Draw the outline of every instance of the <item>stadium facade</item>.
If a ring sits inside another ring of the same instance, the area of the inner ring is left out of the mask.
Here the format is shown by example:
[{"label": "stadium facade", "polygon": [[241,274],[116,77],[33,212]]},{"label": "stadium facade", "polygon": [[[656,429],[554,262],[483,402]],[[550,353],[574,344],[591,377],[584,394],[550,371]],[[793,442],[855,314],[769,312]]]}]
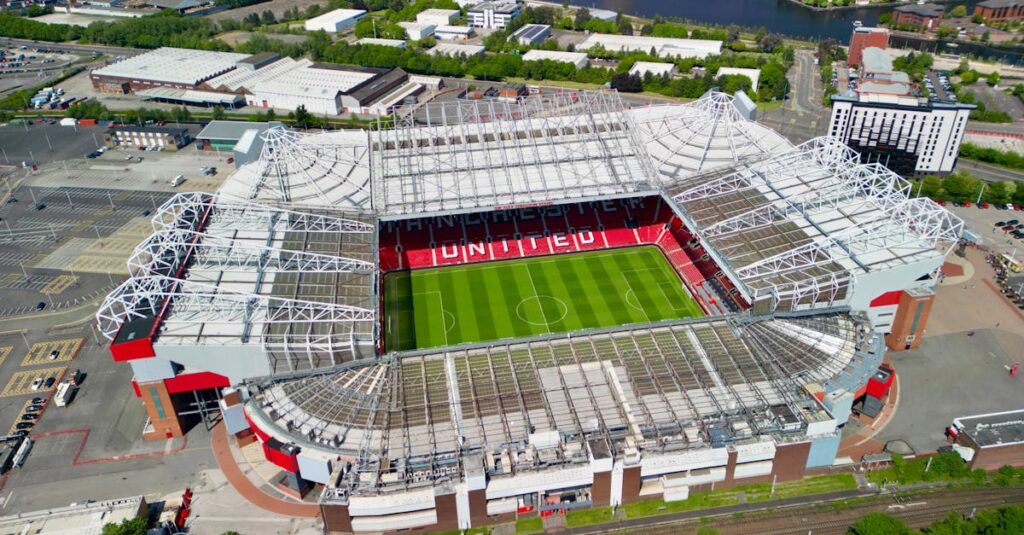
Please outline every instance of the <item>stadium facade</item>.
[{"label": "stadium facade", "polygon": [[[110,294],[97,316],[114,358],[133,367],[134,387],[150,416],[149,438],[180,435],[196,417],[219,409],[227,431],[241,441],[259,440],[267,459],[282,469],[281,487],[300,495],[316,488],[328,532],[455,529],[580,507],[616,505],[646,498],[683,499],[692,492],[735,484],[798,479],[809,469],[832,465],[853,400],[864,394],[889,347],[903,349],[925,326],[918,307],[900,304],[926,302],[944,258],[961,234],[963,222],[927,199],[913,198],[907,182],[878,164],[861,165],[857,154],[837,140],[822,137],[794,147],[774,131],[743,118],[730,96],[713,92],[690,104],[626,108],[613,92],[535,96],[518,102],[463,101],[427,106],[376,130],[299,134],[278,127],[266,131],[259,159],[240,168],[217,194],[181,193],[157,210],[153,235],[131,256],[131,278]],[[643,245],[657,246],[706,316],[403,351],[385,348],[382,300],[385,272]]]}]

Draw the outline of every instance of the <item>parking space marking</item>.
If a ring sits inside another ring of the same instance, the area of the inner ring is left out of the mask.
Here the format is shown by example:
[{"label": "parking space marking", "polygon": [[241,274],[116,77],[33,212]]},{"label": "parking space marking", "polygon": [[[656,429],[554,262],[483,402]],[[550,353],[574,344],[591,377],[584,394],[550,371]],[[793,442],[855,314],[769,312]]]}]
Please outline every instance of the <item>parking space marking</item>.
[{"label": "parking space marking", "polygon": [[[66,366],[45,368],[28,371],[19,371],[14,373],[2,391],[0,391],[0,398],[18,396],[32,394],[38,395],[44,393],[52,392],[57,386],[67,368]],[[55,380],[53,384],[49,387],[42,385],[37,389],[32,389],[32,384],[36,378],[42,378],[44,380],[52,376]]]},{"label": "parking space marking", "polygon": [[[9,435],[14,433],[18,430],[17,425],[22,421],[21,416],[26,413],[27,408],[32,404],[32,399],[27,399],[21,408],[16,414],[15,419],[7,433]],[[37,423],[37,421],[33,419],[33,423]],[[37,418],[39,413],[37,411],[37,415]]]},{"label": "parking space marking", "polygon": [[97,273],[104,274],[108,273],[125,275],[129,274],[126,262],[127,258],[123,257],[119,258],[82,255],[73,261],[69,267],[76,272],[89,273]]},{"label": "parking space marking", "polygon": [[78,276],[66,275],[59,275],[47,284],[41,289],[41,292],[48,295],[56,295],[62,293],[78,281]]},{"label": "parking space marking", "polygon": [[0,366],[2,364],[13,350],[13,346],[5,346],[0,348]]},{"label": "parking space marking", "polygon": [[[21,363],[21,367],[39,365],[54,362],[66,362],[72,360],[80,349],[84,341],[84,338],[74,338],[36,343],[32,345]],[[53,351],[58,351],[58,356],[51,360],[49,357]]]}]

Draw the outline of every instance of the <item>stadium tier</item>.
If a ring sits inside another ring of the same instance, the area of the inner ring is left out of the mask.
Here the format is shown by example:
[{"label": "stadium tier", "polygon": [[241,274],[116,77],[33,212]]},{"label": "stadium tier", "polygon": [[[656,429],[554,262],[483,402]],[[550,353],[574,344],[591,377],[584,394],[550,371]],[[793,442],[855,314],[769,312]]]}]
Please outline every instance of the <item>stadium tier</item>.
[{"label": "stadium tier", "polygon": [[692,103],[626,108],[613,92],[565,92],[516,100],[458,100],[424,106],[365,131],[302,133],[271,127],[249,146],[249,158],[215,194],[179,193],[156,212],[153,234],[131,255],[131,277],[109,295],[96,317],[115,359],[133,367],[135,390],[151,418],[145,438],[179,437],[206,411],[219,410],[226,430],[241,446],[257,441],[267,459],[282,470],[273,483],[296,498],[317,492],[326,532],[466,529],[526,516],[649,499],[680,500],[693,492],[745,483],[792,480],[835,461],[841,426],[877,376],[885,348],[900,350],[919,343],[938,270],[962,231],[962,222],[930,201],[911,197],[907,183],[880,165],[862,165],[848,147],[825,137],[794,147],[775,132],[745,118],[748,104],[714,91]]}]

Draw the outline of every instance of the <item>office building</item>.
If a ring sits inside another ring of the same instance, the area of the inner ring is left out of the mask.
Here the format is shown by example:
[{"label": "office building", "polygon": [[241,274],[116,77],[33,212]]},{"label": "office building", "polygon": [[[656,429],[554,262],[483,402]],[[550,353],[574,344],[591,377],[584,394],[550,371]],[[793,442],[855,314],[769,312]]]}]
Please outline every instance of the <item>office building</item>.
[{"label": "office building", "polygon": [[488,28],[501,29],[505,28],[512,19],[519,15],[522,10],[522,5],[516,2],[498,1],[488,1],[477,4],[467,11],[467,17],[471,26],[483,28]]}]

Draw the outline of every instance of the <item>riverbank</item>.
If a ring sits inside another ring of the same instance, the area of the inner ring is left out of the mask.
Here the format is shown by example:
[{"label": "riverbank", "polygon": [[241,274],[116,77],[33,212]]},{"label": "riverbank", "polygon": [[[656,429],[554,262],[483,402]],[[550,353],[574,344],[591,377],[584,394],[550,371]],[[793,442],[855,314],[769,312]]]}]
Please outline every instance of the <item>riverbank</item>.
[{"label": "riverbank", "polygon": [[858,5],[838,6],[822,7],[809,5],[800,0],[786,0],[792,3],[815,12],[832,12],[841,11],[862,9],[866,7],[889,7],[893,8],[905,5],[915,4],[915,1],[885,2],[871,3],[867,5]]}]

